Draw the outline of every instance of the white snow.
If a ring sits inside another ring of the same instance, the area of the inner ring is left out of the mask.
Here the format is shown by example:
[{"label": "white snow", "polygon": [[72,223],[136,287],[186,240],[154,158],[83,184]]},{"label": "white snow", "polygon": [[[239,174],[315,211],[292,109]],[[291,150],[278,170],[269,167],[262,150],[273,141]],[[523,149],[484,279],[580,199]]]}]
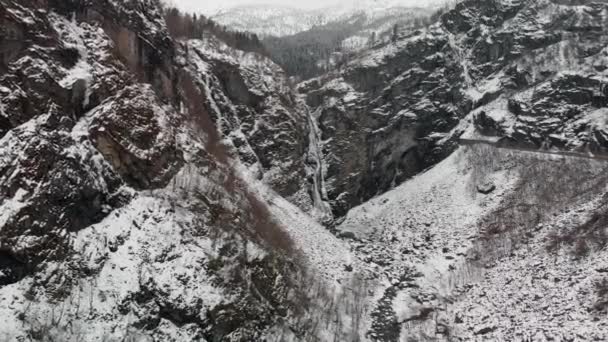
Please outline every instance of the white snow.
[{"label": "white snow", "polygon": [[344,266],[351,264],[352,257],[347,245],[337,238],[310,216],[272,191],[264,184],[257,180],[242,167],[240,174],[249,186],[251,190],[270,204],[270,211],[294,241],[297,250],[301,252],[308,264],[321,278],[329,281],[345,278]]},{"label": "white snow", "polygon": [[486,80],[484,80],[473,85],[466,90],[467,95],[475,102],[480,101],[485,94],[490,94],[495,93],[501,90],[501,86],[502,84],[500,79],[501,75],[496,75],[496,76]]},{"label": "white snow", "polygon": [[[68,47],[75,48],[79,53],[80,57],[77,63],[69,71],[68,69],[65,77],[58,83],[65,88],[71,88],[75,82],[81,80],[85,82],[86,88],[93,79],[92,71],[93,67],[88,61],[88,50],[83,38],[86,31],[76,22],[75,18],[71,21],[68,20],[61,16],[54,14],[50,14],[49,16],[55,29],[62,37]],[[84,100],[85,101],[84,106],[88,105],[90,91],[86,90],[87,94]]]},{"label": "white snow", "polygon": [[593,111],[587,115],[588,121],[589,119],[590,126],[592,129],[601,130],[606,130],[608,127],[608,109],[606,108],[601,108],[594,111]]},{"label": "white snow", "polygon": [[[464,266],[464,259],[461,254],[473,245],[471,238],[477,235],[477,220],[497,205],[501,193],[509,189],[515,178],[505,173],[493,174],[494,183],[499,187],[492,195],[480,196],[471,187],[475,180],[469,166],[467,149],[461,148],[452,155],[431,169],[409,180],[400,186],[351,210],[344,222],[337,227],[341,232],[352,232],[365,246],[366,253],[357,253],[358,257],[364,260],[370,255],[377,255],[372,251],[377,250],[379,260],[386,259],[391,266],[379,266],[373,262],[361,266],[380,276],[377,291],[383,291],[382,281],[391,284],[400,274],[397,270],[402,267],[410,267],[421,274],[415,283],[427,292],[445,296],[457,285],[465,281],[474,280],[475,271]],[[420,307],[412,304],[408,291],[404,290],[393,303],[397,318],[401,320],[417,313]],[[404,249],[410,252],[404,254]]]}]

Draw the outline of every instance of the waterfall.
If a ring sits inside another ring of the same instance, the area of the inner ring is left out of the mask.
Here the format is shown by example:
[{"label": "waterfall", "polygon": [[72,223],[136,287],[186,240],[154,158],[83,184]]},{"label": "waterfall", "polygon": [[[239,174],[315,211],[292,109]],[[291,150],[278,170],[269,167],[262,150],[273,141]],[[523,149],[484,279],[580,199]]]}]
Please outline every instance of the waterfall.
[{"label": "waterfall", "polygon": [[321,133],[317,123],[314,113],[311,113],[308,107],[306,105],[306,111],[309,123],[310,132],[309,135],[309,144],[307,170],[312,177],[312,194],[313,208],[312,213],[313,217],[321,222],[324,222],[333,219],[333,215],[330,206],[326,201],[327,199],[327,194],[324,181],[323,163],[320,138]]}]

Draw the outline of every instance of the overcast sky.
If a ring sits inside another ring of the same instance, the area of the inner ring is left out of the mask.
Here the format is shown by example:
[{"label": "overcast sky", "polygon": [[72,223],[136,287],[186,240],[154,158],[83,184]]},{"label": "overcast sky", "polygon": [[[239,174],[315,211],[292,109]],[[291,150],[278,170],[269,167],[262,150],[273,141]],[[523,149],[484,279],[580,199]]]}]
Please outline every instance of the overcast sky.
[{"label": "overcast sky", "polygon": [[[167,0],[186,10],[196,12],[201,12],[207,14],[214,14],[220,9],[225,9],[241,5],[254,4],[265,4],[280,5],[289,7],[312,8],[323,8],[344,3],[351,3],[358,0],[306,0],[302,1],[286,0]],[[408,6],[423,6],[439,0],[389,0],[392,2],[398,2]]]}]

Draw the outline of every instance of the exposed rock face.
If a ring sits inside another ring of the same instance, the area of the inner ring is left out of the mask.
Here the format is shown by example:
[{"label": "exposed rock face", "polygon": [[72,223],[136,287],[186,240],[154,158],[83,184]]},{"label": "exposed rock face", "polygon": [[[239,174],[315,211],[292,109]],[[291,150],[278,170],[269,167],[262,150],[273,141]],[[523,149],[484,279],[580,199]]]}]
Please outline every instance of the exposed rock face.
[{"label": "exposed rock face", "polygon": [[[605,4],[589,2],[577,4],[548,1],[516,2],[517,12],[509,12],[509,20],[498,27],[480,32],[468,31],[465,44],[473,47],[469,59],[471,76],[478,86],[469,88],[469,92],[478,98],[477,102],[481,107],[473,112],[473,119],[479,134],[504,137],[506,143],[518,146],[603,151],[606,143],[602,114],[608,98],[604,83],[606,32],[604,22]],[[503,46],[495,52],[490,51],[490,46]]]},{"label": "exposed rock face", "polygon": [[[303,271],[328,262],[339,266],[345,262],[316,258],[310,242],[304,245],[285,232],[293,227],[322,237],[321,248],[332,250],[344,248],[333,235],[265,187],[269,186],[307,210],[312,208],[308,167],[310,120],[295,97],[280,69],[266,59],[229,49],[219,41],[178,43],[170,38],[154,1],[45,2],[27,1],[18,3],[1,1],[0,12],[3,28],[11,30],[0,43],[3,49],[0,72],[0,309],[6,321],[0,332],[10,340],[23,338],[68,340],[73,338],[121,340],[127,338],[137,339],[246,341],[289,330],[288,326],[299,326],[308,290],[301,287]],[[253,167],[262,183],[241,170]],[[56,305],[62,306],[60,317],[54,315]],[[17,47],[11,45],[15,37],[23,42]],[[315,278],[321,288],[326,280]]]},{"label": "exposed rock face", "polygon": [[138,189],[147,189],[155,187],[164,187],[182,166],[182,152],[177,149],[175,129],[179,124],[175,115],[170,108],[164,108],[160,102],[150,102],[156,98],[151,87],[131,86],[123,89],[114,97],[110,98],[91,113],[92,118],[89,128],[89,133],[94,145],[112,166],[129,184]]},{"label": "exposed rock face", "polygon": [[340,72],[304,83],[300,87],[311,107],[315,108],[319,126],[322,132],[326,182],[328,199],[335,214],[341,217],[353,206],[383,192],[440,160],[452,151],[458,138],[467,126],[465,122],[474,121],[478,133],[506,138],[512,144],[520,146],[555,146],[561,148],[603,150],[607,136],[602,124],[597,124],[607,100],[603,76],[604,50],[606,39],[604,20],[605,4],[588,2],[577,6],[559,4],[549,1],[471,1],[462,2],[442,17],[441,22],[424,31],[403,35],[392,44],[374,48],[352,61]]},{"label": "exposed rock face", "polygon": [[3,162],[1,167],[3,184],[2,191],[3,204],[1,240],[4,251],[24,264],[28,270],[33,270],[41,261],[58,260],[68,257],[70,241],[65,238],[66,234],[77,231],[103,218],[112,207],[121,203],[120,196],[117,192],[120,181],[105,164],[96,164],[94,153],[82,156],[68,150],[73,143],[68,131],[58,130],[49,124],[49,114],[13,130],[2,139]]},{"label": "exposed rock face", "polygon": [[[308,163],[310,126],[305,105],[296,98],[283,71],[277,65],[258,55],[233,50],[220,41],[212,39],[207,41],[188,41],[188,53],[190,66],[194,72],[201,75],[197,81],[210,98],[214,99],[213,105],[208,104],[208,112],[217,123],[222,133],[232,144],[241,160],[258,172],[259,176],[281,195],[291,199],[305,209],[311,207],[310,186],[306,169]],[[202,70],[201,65],[206,65],[208,71]],[[215,51],[226,52],[220,54]]]},{"label": "exposed rock face", "polygon": [[306,93],[308,104],[316,108],[320,128],[322,132],[324,159],[327,169],[325,176],[328,196],[335,214],[342,216],[353,206],[387,190],[444,157],[450,148],[443,138],[471,108],[471,101],[463,94],[462,87],[464,80],[463,71],[457,54],[450,45],[449,37],[443,28],[437,26],[424,33],[417,33],[401,38],[393,44],[373,49],[351,63],[338,76],[328,79],[313,80],[299,88]]},{"label": "exposed rock face", "polygon": [[[301,84],[297,95],[281,69],[260,56],[231,49],[215,38],[177,42],[169,36],[155,1],[0,1],[0,211],[0,335],[11,340],[112,340],[305,341],[330,339],[348,341],[531,339],[536,322],[547,323],[538,338],[606,340],[608,332],[600,314],[606,310],[606,196],[603,164],[532,157],[527,153],[463,148],[451,156],[459,138],[486,139],[504,145],[602,151],[608,147],[605,36],[606,4],[556,1],[464,1],[427,30],[403,34],[393,43],[366,51],[339,72]],[[334,216],[345,218],[334,226],[336,237],[310,217],[329,219],[327,201]],[[450,155],[433,169],[358,208],[353,207],[396,186]],[[533,309],[546,297],[551,300],[539,320]],[[582,327],[576,336],[567,330]]]},{"label": "exposed rock face", "polygon": [[[85,70],[80,70],[78,65],[79,51],[71,45],[73,40],[60,40],[62,33],[78,27],[53,17],[48,17],[44,11],[35,11],[30,7],[13,4],[12,7],[2,6],[6,14],[4,20],[23,23],[24,35],[30,38],[24,40],[30,47],[10,56],[5,73],[0,76],[0,82],[3,95],[0,106],[4,124],[2,135],[2,192],[3,207],[1,237],[1,247],[8,257],[19,261],[19,267],[32,272],[42,261],[61,260],[69,256],[70,242],[66,236],[99,221],[127,197],[118,190],[122,182],[100,158],[96,151],[77,147],[79,142],[71,132],[76,120],[91,102],[85,103],[85,92],[76,90],[74,86],[79,80],[78,75],[89,77]],[[107,43],[96,47],[99,54],[107,53]],[[93,30],[89,43],[101,37]],[[98,64],[102,71],[106,59],[100,58]],[[52,29],[53,22],[57,30]],[[112,80],[111,74],[106,80]]]}]

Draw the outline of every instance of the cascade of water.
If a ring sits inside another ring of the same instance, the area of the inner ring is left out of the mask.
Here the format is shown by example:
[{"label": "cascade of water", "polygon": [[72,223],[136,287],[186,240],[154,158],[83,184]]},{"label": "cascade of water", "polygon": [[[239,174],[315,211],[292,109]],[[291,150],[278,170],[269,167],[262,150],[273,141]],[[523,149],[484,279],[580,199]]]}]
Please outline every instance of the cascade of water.
[{"label": "cascade of water", "polygon": [[323,162],[321,148],[320,136],[321,134],[314,113],[311,113],[307,108],[307,114],[309,122],[310,131],[309,136],[309,163],[308,170],[312,176],[312,184],[313,216],[322,221],[331,220],[333,217],[330,206],[327,202],[327,193],[325,188],[323,172]]}]

